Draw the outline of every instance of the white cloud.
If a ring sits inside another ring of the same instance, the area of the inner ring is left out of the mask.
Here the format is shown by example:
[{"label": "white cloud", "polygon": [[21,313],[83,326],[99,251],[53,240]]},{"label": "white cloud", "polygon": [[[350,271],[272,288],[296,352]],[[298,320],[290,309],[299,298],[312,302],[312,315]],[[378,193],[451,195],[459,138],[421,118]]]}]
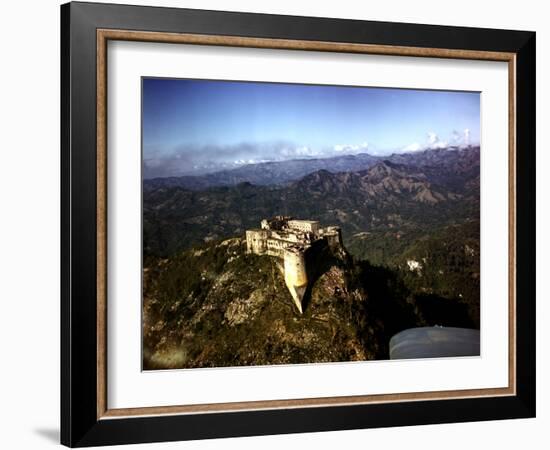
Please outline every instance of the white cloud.
[{"label": "white cloud", "polygon": [[465,146],[469,146],[470,144],[470,131],[467,127],[465,130],[464,128],[464,142],[463,142]]},{"label": "white cloud", "polygon": [[452,144],[463,148],[468,147],[471,143],[471,133],[469,128],[465,128],[462,132],[458,132],[457,130],[453,130],[452,137]]},{"label": "white cloud", "polygon": [[367,151],[369,146],[368,142],[364,142],[360,144],[338,144],[333,147],[334,152],[339,153],[349,153],[349,154],[353,153],[357,154],[359,153],[363,153]]},{"label": "white cloud", "polygon": [[453,130],[451,138],[452,143],[456,145],[460,144],[462,137],[460,133],[456,130]]},{"label": "white cloud", "polygon": [[419,143],[415,142],[415,143],[410,144],[402,149],[403,152],[414,152],[425,149]]},{"label": "white cloud", "polygon": [[450,137],[450,142],[446,140],[442,140],[436,132],[430,130],[427,134],[426,142],[423,144],[417,143],[419,142],[414,142],[402,148],[401,152],[415,152],[423,150],[441,149],[445,149],[451,145],[459,145],[464,139],[462,135],[457,131],[453,130]]},{"label": "white cloud", "polygon": [[439,149],[448,147],[448,142],[444,141],[441,140],[438,135],[434,132],[430,131],[429,133],[428,131],[428,144],[427,148],[432,149]]},{"label": "white cloud", "polygon": [[431,146],[437,143],[439,139],[436,133],[431,131],[427,133],[428,138],[428,142],[429,146]]},{"label": "white cloud", "polygon": [[279,156],[275,155],[274,160],[293,158],[302,158],[313,157],[323,155],[319,151],[308,146],[298,146],[291,145],[283,147],[279,152]]}]

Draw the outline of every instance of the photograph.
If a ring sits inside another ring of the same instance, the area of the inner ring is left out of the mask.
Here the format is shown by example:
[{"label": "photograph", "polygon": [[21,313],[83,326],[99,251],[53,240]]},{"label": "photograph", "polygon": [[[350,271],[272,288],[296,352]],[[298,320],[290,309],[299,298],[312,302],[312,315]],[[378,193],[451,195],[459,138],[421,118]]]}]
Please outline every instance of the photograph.
[{"label": "photograph", "polygon": [[480,355],[480,92],[353,86],[246,81],[141,77],[142,202],[142,370],[186,369],[287,364],[328,363],[446,357],[475,357]]},{"label": "photograph", "polygon": [[[22,160],[6,166],[11,192],[42,176],[58,189],[59,209],[54,208],[45,183],[5,210],[26,213],[4,224],[26,231],[20,240],[7,233],[19,256],[6,258],[11,266],[24,268],[14,286],[25,295],[27,286],[43,296],[47,282],[57,279],[59,308],[45,302],[11,301],[34,312],[9,318],[37,318],[57,340],[60,358],[51,358],[51,342],[21,331],[21,320],[7,320],[10,337],[28,336],[29,352],[13,345],[7,350],[26,355],[25,374],[55,363],[42,386],[55,382],[56,390],[46,388],[48,398],[47,422],[30,419],[37,441],[48,437],[70,447],[189,442],[190,446],[235,442],[238,447],[301,447],[322,435],[317,448],[366,442],[387,447],[388,437],[397,446],[446,442],[462,449],[499,440],[507,449],[522,446],[522,436],[541,432],[537,355],[538,318],[537,252],[547,236],[537,224],[537,166],[547,167],[537,142],[540,54],[542,17],[520,8],[503,15],[476,3],[449,13],[428,5],[415,5],[415,12],[381,3],[378,11],[357,6],[314,9],[296,4],[226,6],[159,2],[154,5],[72,2],[57,7],[57,19],[37,10],[40,21],[26,49],[17,49],[23,89],[15,89],[11,116],[29,118],[21,92],[54,96],[31,129],[25,119],[7,153]],[[50,59],[43,46],[49,35],[60,69],[36,78],[37,60]],[[54,215],[57,239],[34,230],[43,210]],[[48,133],[60,142],[60,158],[51,158],[44,143]],[[51,264],[55,249],[37,250],[43,245],[58,244],[59,265]],[[17,425],[10,440],[28,442]],[[22,396],[15,390],[11,409],[19,410]],[[19,150],[22,135],[36,140]],[[35,365],[36,344],[44,364]],[[51,109],[59,106],[58,124]]]}]

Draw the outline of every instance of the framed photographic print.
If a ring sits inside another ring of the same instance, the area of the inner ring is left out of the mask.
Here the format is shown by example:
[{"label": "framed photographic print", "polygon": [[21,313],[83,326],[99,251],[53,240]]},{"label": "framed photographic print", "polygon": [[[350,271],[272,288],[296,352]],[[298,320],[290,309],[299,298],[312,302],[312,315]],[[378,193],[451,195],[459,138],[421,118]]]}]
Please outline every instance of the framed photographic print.
[{"label": "framed photographic print", "polygon": [[70,2],[61,7],[62,117],[61,441],[70,447],[529,417],[535,416],[535,170],[535,33],[531,32]]}]

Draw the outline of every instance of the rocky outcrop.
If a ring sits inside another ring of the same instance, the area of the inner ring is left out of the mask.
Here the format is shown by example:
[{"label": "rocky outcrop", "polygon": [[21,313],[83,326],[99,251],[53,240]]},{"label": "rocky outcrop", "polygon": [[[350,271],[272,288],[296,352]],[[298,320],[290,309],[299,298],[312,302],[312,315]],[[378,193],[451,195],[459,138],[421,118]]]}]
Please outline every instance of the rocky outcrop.
[{"label": "rocky outcrop", "polygon": [[222,243],[207,245],[201,252],[189,251],[151,267],[144,273],[146,280],[145,286],[143,334],[144,338],[144,369],[300,363],[375,359],[379,346],[374,338],[367,340],[370,324],[365,309],[367,303],[366,293],[359,287],[349,283],[353,268],[351,260],[334,255],[327,257],[316,273],[310,273],[311,279],[304,296],[306,306],[302,315],[298,313],[284,280],[278,259],[246,253],[246,245],[244,239],[231,239]]}]

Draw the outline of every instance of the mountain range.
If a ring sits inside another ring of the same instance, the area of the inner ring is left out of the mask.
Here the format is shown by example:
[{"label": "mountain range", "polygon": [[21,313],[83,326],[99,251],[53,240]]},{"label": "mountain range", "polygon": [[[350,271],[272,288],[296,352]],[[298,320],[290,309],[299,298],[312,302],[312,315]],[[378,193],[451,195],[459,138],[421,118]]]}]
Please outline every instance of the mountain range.
[{"label": "mountain range", "polygon": [[[335,158],[267,163],[196,177],[145,180],[143,191],[143,317],[144,369],[149,369],[362,360],[388,358],[388,340],[396,333],[409,327],[437,325],[480,328],[480,147],[443,149],[380,157],[357,155]],[[276,263],[272,258],[246,254],[245,229],[258,227],[262,219],[281,214],[341,227],[347,257],[326,259],[318,276],[311,284],[311,296],[303,316],[298,317]]]},{"label": "mountain range", "polygon": [[174,186],[149,187],[143,191],[144,255],[166,256],[204,242],[242,235],[247,228],[257,227],[261,219],[281,214],[320,221],[324,224],[342,226],[344,239],[348,245],[370,233],[393,231],[402,237],[412,232],[427,231],[440,226],[479,219],[479,148],[452,151],[436,150],[379,160],[366,169],[357,171],[334,172],[323,169],[312,172],[297,180],[275,185],[255,184],[245,181],[235,185],[211,187],[200,190]]},{"label": "mountain range", "polygon": [[204,175],[156,178],[146,179],[142,182],[145,191],[154,190],[159,188],[180,187],[193,190],[200,190],[218,186],[230,186],[245,182],[257,185],[278,185],[297,180],[311,173],[322,170],[326,170],[333,173],[344,172],[355,172],[367,169],[376,164],[385,160],[399,164],[437,167],[448,166],[451,161],[469,163],[463,159],[467,155],[474,159],[479,159],[479,147],[465,148],[451,147],[453,148],[427,150],[419,152],[393,154],[386,157],[376,156],[365,153],[354,155],[345,155],[326,158],[296,159],[284,161],[263,162],[254,164],[247,164],[234,169],[218,171]]},{"label": "mountain range", "polygon": [[298,159],[283,161],[264,162],[255,164],[247,164],[234,169],[220,171],[204,175],[196,176],[167,177],[161,178],[145,179],[143,185],[145,190],[155,189],[161,187],[182,187],[188,189],[199,190],[217,186],[230,186],[245,182],[257,185],[270,185],[281,184],[298,179],[310,173],[320,170],[329,170],[335,172],[354,171],[368,168],[380,160],[376,157],[368,154],[359,154],[357,155],[347,155],[328,158],[308,159]]}]

